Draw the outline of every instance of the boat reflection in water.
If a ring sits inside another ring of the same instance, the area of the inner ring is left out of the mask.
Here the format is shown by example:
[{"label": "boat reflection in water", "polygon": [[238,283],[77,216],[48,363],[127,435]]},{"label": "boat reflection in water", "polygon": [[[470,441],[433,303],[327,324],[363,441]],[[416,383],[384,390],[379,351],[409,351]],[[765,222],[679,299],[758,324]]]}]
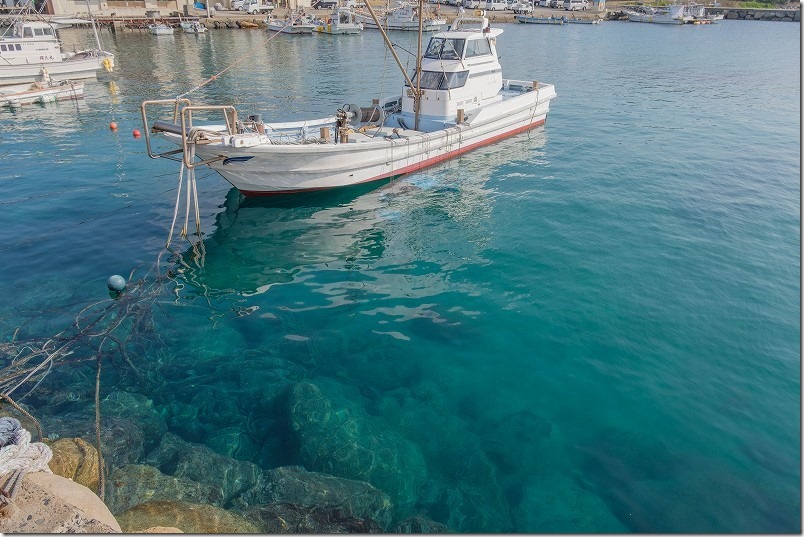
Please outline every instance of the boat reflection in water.
[{"label": "boat reflection in water", "polygon": [[[313,192],[286,198],[244,198],[235,188],[229,191],[221,212],[216,216],[215,229],[204,241],[205,254],[202,262],[185,269],[183,276],[193,290],[211,296],[236,298],[263,294],[276,285],[303,281],[306,287],[314,287],[323,279],[334,304],[352,283],[357,270],[360,279],[373,282],[364,286],[383,296],[423,297],[443,291],[446,284],[443,278],[432,279],[430,273],[420,275],[428,280],[413,284],[417,277],[400,282],[395,272],[386,269],[425,260],[443,274],[468,263],[476,263],[490,236],[484,224],[493,214],[495,193],[486,185],[504,166],[516,161],[511,154],[522,155],[522,169],[531,169],[523,164],[544,146],[545,134],[541,129],[500,144],[479,150],[470,157],[447,162],[427,172],[418,172],[376,188],[376,184],[357,186],[337,191]],[[346,271],[348,278],[335,275],[333,271]]]}]

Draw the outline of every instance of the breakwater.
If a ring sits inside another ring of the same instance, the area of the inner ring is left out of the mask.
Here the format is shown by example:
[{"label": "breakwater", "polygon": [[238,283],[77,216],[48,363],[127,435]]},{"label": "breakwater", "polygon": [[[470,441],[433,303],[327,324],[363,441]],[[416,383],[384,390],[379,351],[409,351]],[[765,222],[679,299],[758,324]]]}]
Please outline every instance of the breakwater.
[{"label": "breakwater", "polygon": [[707,14],[715,14],[724,13],[725,19],[734,20],[758,20],[788,22],[801,22],[801,10],[763,9],[729,8],[706,8]]}]

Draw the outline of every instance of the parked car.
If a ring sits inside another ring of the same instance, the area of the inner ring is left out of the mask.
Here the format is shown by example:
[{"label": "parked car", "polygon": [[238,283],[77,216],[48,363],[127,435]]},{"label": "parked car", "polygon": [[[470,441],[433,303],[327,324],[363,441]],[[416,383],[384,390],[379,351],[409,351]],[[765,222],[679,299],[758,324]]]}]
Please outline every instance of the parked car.
[{"label": "parked car", "polygon": [[256,0],[245,0],[243,7],[246,12],[250,14],[259,13],[263,13],[267,14],[272,12],[274,8],[274,4],[270,1]]},{"label": "parked car", "polygon": [[485,5],[485,1],[477,0],[463,0],[463,7],[466,9],[482,9]]},{"label": "parked car", "polygon": [[505,0],[486,0],[485,7],[486,10],[488,11],[507,10],[507,4]]},{"label": "parked car", "polygon": [[230,5],[230,9],[232,10],[239,11],[243,11],[244,7],[245,0],[232,0]]},{"label": "parked car", "polygon": [[310,6],[314,9],[330,9],[334,8],[338,4],[337,0],[313,0]]},{"label": "parked car", "polygon": [[573,11],[580,10],[586,10],[588,6],[588,0],[564,0],[563,6],[565,10]]},{"label": "parked car", "polygon": [[538,5],[541,7],[548,7],[550,2],[550,0],[539,0]]},{"label": "parked car", "polygon": [[549,7],[554,8],[562,8],[563,6],[563,0],[550,0]]},{"label": "parked car", "polygon": [[516,14],[529,14],[533,12],[533,4],[528,0],[521,0],[511,5],[511,10]]}]

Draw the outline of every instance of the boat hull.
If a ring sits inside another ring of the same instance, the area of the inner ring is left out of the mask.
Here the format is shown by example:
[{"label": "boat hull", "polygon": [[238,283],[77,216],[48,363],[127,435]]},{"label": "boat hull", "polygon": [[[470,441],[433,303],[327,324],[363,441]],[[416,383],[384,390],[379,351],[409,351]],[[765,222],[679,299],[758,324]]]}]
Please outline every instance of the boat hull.
[{"label": "boat hull", "polygon": [[515,18],[518,22],[528,24],[536,24],[559,25],[563,25],[565,22],[564,18],[542,17],[536,17],[520,15],[516,15]]},{"label": "boat hull", "polygon": [[21,105],[26,105],[40,103],[44,104],[50,102],[70,100],[76,100],[83,97],[84,83],[69,83],[50,87],[31,90],[8,94],[0,94],[0,107],[9,107],[14,108]]},{"label": "boat hull", "polygon": [[393,136],[377,136],[369,141],[353,141],[337,144],[263,144],[249,148],[236,148],[219,143],[200,145],[196,148],[196,154],[203,159],[227,157],[209,165],[243,194],[249,196],[286,194],[342,187],[399,176],[442,162],[477,148],[529,130],[544,124],[549,107],[549,101],[556,95],[553,86],[547,85],[539,91],[528,92],[482,108],[468,122],[428,133],[397,128]]},{"label": "boat hull", "polygon": [[42,68],[46,68],[51,80],[58,81],[96,78],[98,70],[102,68],[103,59],[114,57],[101,55],[82,59],[33,64],[17,65],[6,65],[0,66],[0,86],[11,85],[28,84],[41,80]]}]

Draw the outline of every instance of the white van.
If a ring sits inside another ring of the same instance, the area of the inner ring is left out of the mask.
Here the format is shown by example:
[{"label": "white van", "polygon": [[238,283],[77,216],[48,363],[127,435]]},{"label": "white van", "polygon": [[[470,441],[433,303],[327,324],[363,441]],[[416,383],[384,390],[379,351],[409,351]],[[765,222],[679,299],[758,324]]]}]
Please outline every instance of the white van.
[{"label": "white van", "polygon": [[485,0],[463,0],[463,7],[466,9],[480,9],[484,7],[486,3]]},{"label": "white van", "polygon": [[486,0],[485,5],[485,9],[488,11],[506,10],[508,6],[506,0]]},{"label": "white van", "polygon": [[588,0],[564,0],[564,5],[563,3],[564,10],[574,11],[579,10],[586,10],[588,6]]}]

